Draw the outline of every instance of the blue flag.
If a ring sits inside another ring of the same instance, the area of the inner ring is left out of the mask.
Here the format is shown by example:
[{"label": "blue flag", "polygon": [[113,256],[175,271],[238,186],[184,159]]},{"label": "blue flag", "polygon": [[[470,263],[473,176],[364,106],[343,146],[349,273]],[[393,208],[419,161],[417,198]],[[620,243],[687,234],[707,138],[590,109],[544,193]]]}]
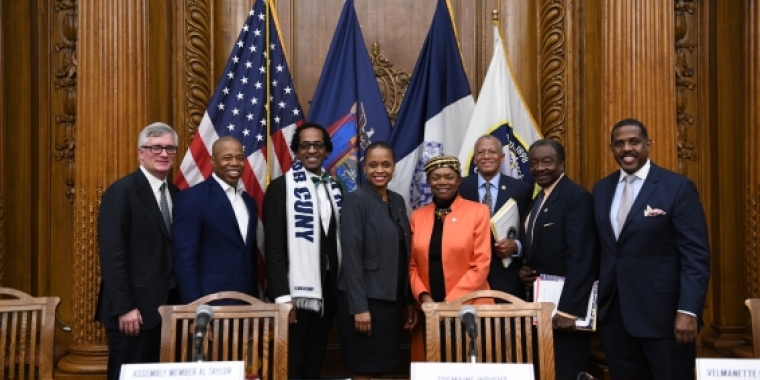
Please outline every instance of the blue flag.
[{"label": "blue flag", "polygon": [[414,70],[390,140],[397,160],[396,173],[389,187],[404,197],[409,211],[429,203],[432,197],[423,168],[425,163],[432,157],[443,155],[456,156],[459,152],[475,105],[464,69],[450,14],[445,0],[439,0],[436,9],[431,26]]},{"label": "blue flag", "polygon": [[307,121],[325,126],[330,134],[334,149],[325,162],[325,167],[349,191],[354,191],[363,176],[361,159],[365,148],[374,141],[389,141],[391,127],[360,28],[352,0],[346,0],[318,83]]}]

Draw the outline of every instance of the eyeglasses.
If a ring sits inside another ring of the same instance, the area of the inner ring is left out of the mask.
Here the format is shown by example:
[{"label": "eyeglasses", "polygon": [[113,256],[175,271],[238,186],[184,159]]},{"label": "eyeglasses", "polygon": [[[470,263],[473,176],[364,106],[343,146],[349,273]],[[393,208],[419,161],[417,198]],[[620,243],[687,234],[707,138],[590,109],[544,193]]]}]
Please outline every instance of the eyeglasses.
[{"label": "eyeglasses", "polygon": [[321,141],[311,142],[303,141],[305,142],[300,142],[298,145],[299,150],[306,151],[308,151],[312,146],[317,150],[323,150],[327,147],[325,143]]},{"label": "eyeglasses", "polygon": [[164,150],[166,150],[167,154],[175,154],[177,151],[177,146],[169,145],[167,146],[154,145],[150,146],[141,146],[142,149],[146,149],[150,151],[151,153],[155,154],[159,154]]}]

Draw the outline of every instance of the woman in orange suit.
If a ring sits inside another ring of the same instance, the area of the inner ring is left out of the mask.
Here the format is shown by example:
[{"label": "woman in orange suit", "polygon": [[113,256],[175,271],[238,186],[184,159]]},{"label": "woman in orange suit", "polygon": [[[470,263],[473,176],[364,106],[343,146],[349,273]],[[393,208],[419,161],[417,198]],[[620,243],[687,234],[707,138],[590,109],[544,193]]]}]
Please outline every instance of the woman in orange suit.
[{"label": "woman in orange suit", "polygon": [[[458,188],[461,181],[460,164],[456,157],[442,156],[433,158],[425,164],[427,179],[433,195],[433,202],[414,211],[411,216],[412,245],[409,268],[410,282],[413,295],[419,303],[432,302],[450,302],[474,291],[490,289],[487,280],[491,261],[490,214],[488,207],[482,204],[466,200],[458,195]],[[412,340],[412,361],[424,360],[422,331],[423,327],[416,330]],[[473,303],[480,304],[493,303],[493,299],[478,299]]]}]

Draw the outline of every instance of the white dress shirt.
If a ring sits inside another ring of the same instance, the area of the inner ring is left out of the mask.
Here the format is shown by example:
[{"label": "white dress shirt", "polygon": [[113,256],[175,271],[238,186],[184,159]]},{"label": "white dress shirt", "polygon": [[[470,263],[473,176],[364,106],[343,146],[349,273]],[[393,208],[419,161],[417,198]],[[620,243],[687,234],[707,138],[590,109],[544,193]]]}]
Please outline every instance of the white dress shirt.
[{"label": "white dress shirt", "polygon": [[243,241],[246,241],[249,221],[249,213],[244,201],[242,198],[242,194],[245,190],[241,181],[238,181],[236,187],[232,187],[220,178],[213,172],[212,176],[220,185],[227,196],[232,206]]}]

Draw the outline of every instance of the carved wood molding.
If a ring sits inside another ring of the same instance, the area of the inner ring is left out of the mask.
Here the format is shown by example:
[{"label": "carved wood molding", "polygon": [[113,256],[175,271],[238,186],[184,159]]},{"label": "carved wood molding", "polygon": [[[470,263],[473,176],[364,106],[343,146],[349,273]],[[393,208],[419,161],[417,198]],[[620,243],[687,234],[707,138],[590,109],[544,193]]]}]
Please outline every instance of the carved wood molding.
[{"label": "carved wood molding", "polygon": [[[756,144],[760,135],[760,110],[757,106],[760,101],[760,67],[758,60],[760,56],[760,31],[760,5],[755,1],[747,1],[745,12],[745,84],[745,117],[744,136],[745,152],[748,154],[756,149]],[[747,297],[755,298],[759,296],[758,291],[758,239],[760,239],[760,164],[756,159],[745,160],[745,172],[744,176],[745,190],[745,220],[744,224],[745,240],[745,249]]]},{"label": "carved wood molding", "polygon": [[184,51],[185,63],[184,69],[186,81],[186,87],[185,124],[188,133],[186,141],[190,141],[199,127],[212,94],[211,83],[211,13],[209,0],[186,0],[185,21]]},{"label": "carved wood molding", "polygon": [[55,114],[55,122],[62,130],[62,134],[55,144],[55,158],[63,164],[63,175],[66,188],[65,194],[70,203],[74,203],[76,130],[77,82],[77,45],[78,23],[78,7],[77,0],[57,0],[54,8],[55,12],[64,12],[60,26],[59,24],[61,40],[54,45],[54,49],[59,55],[62,66],[55,72],[55,87],[62,95],[62,112]]},{"label": "carved wood molding", "polygon": [[79,248],[75,250],[74,259],[74,268],[81,268],[80,275],[74,277],[74,299],[77,307],[73,309],[73,340],[78,343],[105,344],[105,336],[104,331],[99,324],[91,322],[95,313],[96,303],[89,297],[97,296],[100,284],[100,271],[97,241],[97,220],[100,203],[104,190],[101,184],[95,190],[93,199],[87,188],[83,187],[78,189],[78,200],[80,207],[77,208],[75,218],[75,241]]},{"label": "carved wood molding", "polygon": [[677,138],[677,156],[682,173],[685,160],[695,161],[695,142],[690,138],[697,123],[696,116],[696,108],[699,102],[698,94],[695,90],[697,79],[695,65],[698,48],[698,44],[694,42],[692,37],[696,32],[698,23],[695,0],[675,0],[675,20],[674,24],[676,63],[675,67],[676,79],[676,109],[678,133]]},{"label": "carved wood molding", "polygon": [[380,51],[379,43],[375,42],[372,45],[372,50],[370,54],[370,60],[374,68],[376,79],[380,88],[384,104],[392,125],[394,125],[397,116],[407,88],[409,84],[411,77],[410,73],[406,71],[393,69],[393,65]]},{"label": "carved wood molding", "polygon": [[565,0],[543,0],[541,4],[539,26],[541,43],[540,44],[539,64],[540,70],[540,110],[541,116],[540,123],[541,131],[544,137],[556,139],[564,144],[567,131],[567,103],[566,96],[567,88],[566,33],[565,29],[566,17]]}]

